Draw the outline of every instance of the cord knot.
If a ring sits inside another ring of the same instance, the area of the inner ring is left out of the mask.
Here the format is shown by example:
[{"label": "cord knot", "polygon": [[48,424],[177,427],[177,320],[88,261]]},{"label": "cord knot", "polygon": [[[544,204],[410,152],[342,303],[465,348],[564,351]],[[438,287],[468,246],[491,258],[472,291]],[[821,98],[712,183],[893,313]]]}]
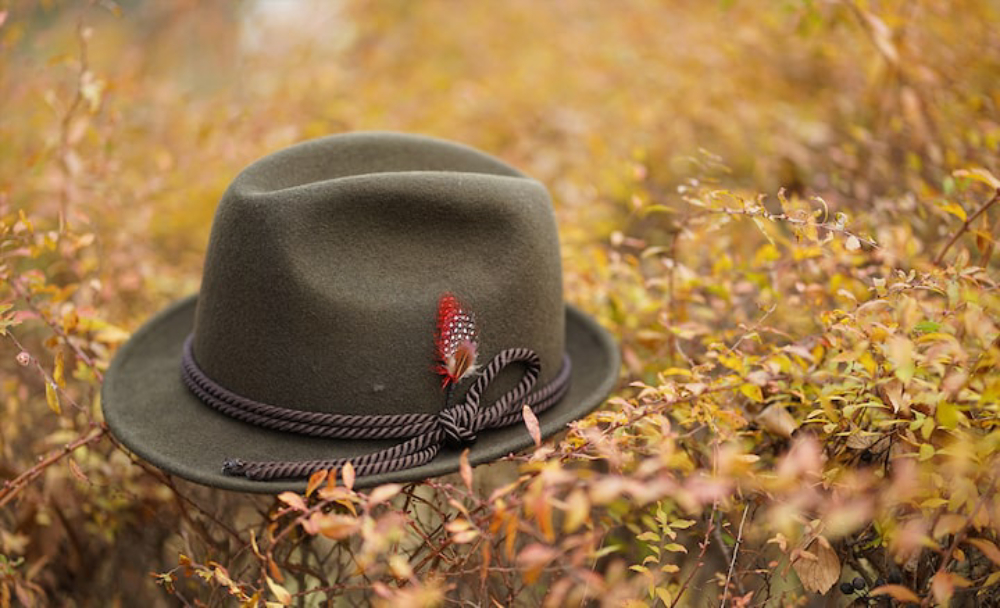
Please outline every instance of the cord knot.
[{"label": "cord knot", "polygon": [[482,428],[482,423],[478,418],[478,407],[466,401],[441,411],[438,415],[438,422],[443,433],[446,445],[453,448],[458,448],[472,443],[476,440],[478,431]]}]

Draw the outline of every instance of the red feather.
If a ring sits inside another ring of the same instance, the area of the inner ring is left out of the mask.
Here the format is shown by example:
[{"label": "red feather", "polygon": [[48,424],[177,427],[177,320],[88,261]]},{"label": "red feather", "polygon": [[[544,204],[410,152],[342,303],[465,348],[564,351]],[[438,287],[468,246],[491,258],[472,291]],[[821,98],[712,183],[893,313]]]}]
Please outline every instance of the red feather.
[{"label": "red feather", "polygon": [[443,376],[442,389],[450,384],[458,382],[475,371],[478,346],[478,331],[473,316],[453,294],[445,293],[440,299],[438,309],[436,347],[439,364],[434,370]]}]

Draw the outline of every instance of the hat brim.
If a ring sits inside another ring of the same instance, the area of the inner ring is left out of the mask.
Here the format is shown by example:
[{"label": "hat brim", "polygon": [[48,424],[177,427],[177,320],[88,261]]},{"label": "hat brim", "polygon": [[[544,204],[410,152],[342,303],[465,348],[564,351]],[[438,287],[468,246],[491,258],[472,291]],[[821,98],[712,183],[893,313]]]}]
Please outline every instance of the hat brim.
[{"label": "hat brim", "polygon": [[[236,491],[270,493],[288,490],[303,491],[306,480],[256,481],[222,474],[222,463],[231,457],[246,460],[308,460],[356,456],[390,446],[400,440],[342,440],[314,438],[265,429],[220,414],[196,398],[181,382],[180,364],[183,342],[193,327],[197,298],[193,296],[178,301],[151,319],[120,349],[106,375],[101,395],[104,415],[111,432],[136,455],[168,472],[204,485]],[[618,349],[608,332],[578,309],[566,305],[566,347],[573,366],[571,386],[565,398],[538,416],[542,437],[551,436],[599,406],[616,384],[620,363]],[[523,423],[480,432],[476,441],[470,445],[469,460],[472,465],[490,462],[531,446],[533,442]],[[460,451],[443,448],[434,460],[422,466],[358,479],[356,487],[369,487],[385,483],[416,481],[455,472],[459,467]]]}]

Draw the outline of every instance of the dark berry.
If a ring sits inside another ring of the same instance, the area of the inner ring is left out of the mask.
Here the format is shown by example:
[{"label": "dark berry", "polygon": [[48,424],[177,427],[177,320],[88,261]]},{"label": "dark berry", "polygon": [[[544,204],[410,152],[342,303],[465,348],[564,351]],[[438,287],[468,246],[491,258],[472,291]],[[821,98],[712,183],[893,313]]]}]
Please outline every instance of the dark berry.
[{"label": "dark berry", "polygon": [[855,577],[852,581],[853,588],[860,591],[866,587],[866,583],[864,579],[860,577]]},{"label": "dark berry", "polygon": [[880,587],[886,584],[886,582],[884,578],[880,576],[876,579],[875,583],[875,587]]},{"label": "dark berry", "polygon": [[853,586],[850,582],[845,581],[840,584],[840,589],[843,594],[848,595],[854,594],[855,590]]}]

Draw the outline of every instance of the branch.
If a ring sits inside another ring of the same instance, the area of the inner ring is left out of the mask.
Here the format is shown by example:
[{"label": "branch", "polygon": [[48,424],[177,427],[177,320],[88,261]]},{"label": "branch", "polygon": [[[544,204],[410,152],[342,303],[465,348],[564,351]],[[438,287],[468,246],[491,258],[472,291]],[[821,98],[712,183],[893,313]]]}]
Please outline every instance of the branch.
[{"label": "branch", "polygon": [[940,266],[946,253],[957,241],[960,237],[968,231],[973,221],[974,221],[1000,200],[1000,188],[997,188],[991,198],[982,205],[970,216],[966,219],[958,230],[945,245],[935,258],[933,264]]},{"label": "branch", "polygon": [[40,475],[45,469],[67,456],[80,447],[98,441],[106,435],[107,431],[106,427],[99,426],[96,431],[88,435],[83,435],[38,462],[12,480],[5,481],[0,492],[0,507],[4,507],[32,481]]},{"label": "branch", "polygon": [[710,544],[709,538],[715,527],[715,518],[717,510],[717,501],[713,507],[708,519],[708,522],[704,537],[700,544],[700,552],[697,559],[696,566],[691,570],[678,591],[677,595],[671,603],[670,608],[675,608],[695,575],[704,565],[704,557]]},{"label": "branch", "polygon": [[744,526],[749,508],[749,504],[747,504],[744,509],[735,544],[734,545],[733,554],[730,563],[724,587],[724,594],[719,608],[724,608],[728,595],[729,585],[742,541],[742,537]]}]

